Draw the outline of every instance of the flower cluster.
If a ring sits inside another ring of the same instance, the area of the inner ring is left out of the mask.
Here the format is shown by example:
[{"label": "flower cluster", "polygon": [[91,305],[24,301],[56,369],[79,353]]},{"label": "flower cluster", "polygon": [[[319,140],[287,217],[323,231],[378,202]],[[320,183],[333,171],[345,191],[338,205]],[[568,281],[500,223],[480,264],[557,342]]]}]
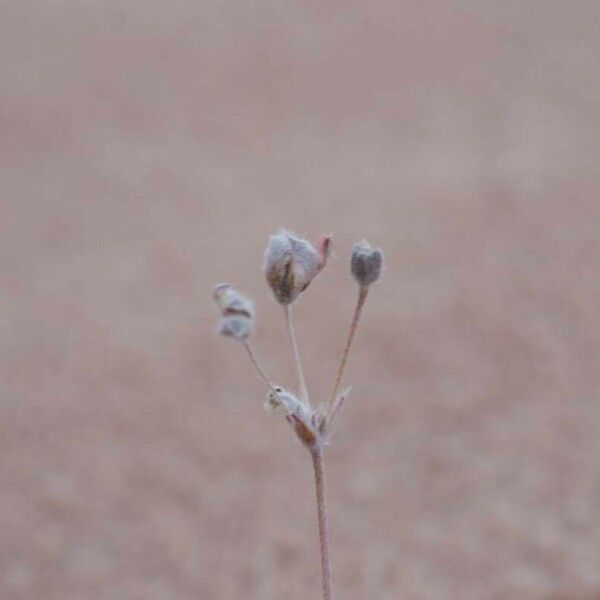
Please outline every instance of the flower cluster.
[{"label": "flower cluster", "polygon": [[359,287],[358,301],[329,402],[318,404],[314,409],[309,400],[290,315],[290,305],[296,301],[326,264],[331,252],[331,236],[324,236],[314,245],[287,230],[281,230],[269,238],[264,257],[264,270],[267,282],[277,302],[283,306],[294,353],[299,379],[299,394],[271,382],[260,365],[248,339],[254,330],[255,318],[253,302],[228,284],[220,284],[215,287],[213,294],[221,315],[218,333],[243,342],[255,367],[269,388],[266,405],[269,409],[281,409],[301,441],[310,449],[321,448],[327,443],[336,424],[349,389],[339,393],[340,384],[357,324],[370,286],[379,279],[383,261],[382,251],[372,247],[364,240],[354,246],[350,259],[350,270]]}]

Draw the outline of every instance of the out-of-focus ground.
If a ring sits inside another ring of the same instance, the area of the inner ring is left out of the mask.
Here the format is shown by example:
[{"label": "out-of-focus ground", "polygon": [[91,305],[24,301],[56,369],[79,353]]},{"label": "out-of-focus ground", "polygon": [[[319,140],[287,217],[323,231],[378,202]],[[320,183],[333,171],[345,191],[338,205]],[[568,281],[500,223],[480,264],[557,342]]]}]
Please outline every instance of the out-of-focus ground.
[{"label": "out-of-focus ground", "polygon": [[0,8],[0,592],[1,600],[296,600],[320,597],[314,501],[309,461],[281,418],[262,411],[264,390],[237,344],[214,336],[216,314],[210,295],[213,283],[229,279],[255,298],[261,325],[254,340],[270,374],[285,385],[294,381],[281,315],[265,286],[259,266],[267,235],[282,224],[310,237],[333,231],[337,253],[296,307],[297,326],[314,399],[328,393],[355,296],[346,261],[352,243],[365,236],[387,252],[386,275],[372,294],[349,366],[352,395],[327,458],[336,598],[350,600],[592,600],[600,597],[600,152],[600,5],[595,1],[306,1],[43,2],[4,0]]}]

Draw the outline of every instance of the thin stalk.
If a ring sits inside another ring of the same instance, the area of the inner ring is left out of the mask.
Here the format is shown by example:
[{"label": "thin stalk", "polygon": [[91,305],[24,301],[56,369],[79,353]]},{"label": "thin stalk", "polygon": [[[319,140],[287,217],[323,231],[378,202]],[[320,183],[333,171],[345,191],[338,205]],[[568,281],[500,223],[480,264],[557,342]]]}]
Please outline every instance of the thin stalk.
[{"label": "thin stalk", "polygon": [[294,357],[298,378],[300,399],[306,403],[310,408],[310,402],[300,355],[291,314],[291,309],[289,305],[284,305],[284,310],[287,327],[293,350]]},{"label": "thin stalk", "polygon": [[243,344],[251,361],[260,377],[265,383],[269,387],[275,392],[274,384],[270,380],[261,366],[252,347],[247,339],[243,339]]},{"label": "thin stalk", "polygon": [[332,600],[332,581],[328,521],[326,507],[325,473],[324,468],[323,453],[320,446],[316,445],[311,448],[311,453],[313,465],[315,481],[318,521],[321,562],[322,580],[323,600]]},{"label": "thin stalk", "polygon": [[331,414],[339,390],[353,340],[360,318],[362,310],[368,294],[369,286],[360,286],[357,302],[346,342],[334,382],[332,393],[328,405],[328,413]]}]

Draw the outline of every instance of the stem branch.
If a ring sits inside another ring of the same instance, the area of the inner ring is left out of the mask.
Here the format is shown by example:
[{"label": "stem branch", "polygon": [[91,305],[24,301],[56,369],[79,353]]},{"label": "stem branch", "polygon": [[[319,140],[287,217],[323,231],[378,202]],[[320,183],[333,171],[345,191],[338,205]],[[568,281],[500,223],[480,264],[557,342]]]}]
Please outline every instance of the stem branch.
[{"label": "stem branch", "polygon": [[341,382],[348,358],[354,335],[356,331],[363,307],[367,297],[369,288],[368,286],[360,286],[357,302],[347,339],[342,355],[334,383],[332,392],[328,406],[328,413],[331,413],[341,384]]},{"label": "stem branch", "polygon": [[298,376],[300,399],[310,406],[310,402],[300,355],[292,319],[290,306],[286,304],[284,307],[285,318],[287,327],[293,350],[294,358]]},{"label": "stem branch", "polygon": [[323,455],[322,450],[317,444],[310,449],[313,463],[315,482],[318,519],[320,549],[321,559],[323,600],[332,600],[332,582],[328,522],[326,509],[325,488],[325,477]]},{"label": "stem branch", "polygon": [[270,380],[261,366],[252,347],[248,341],[249,340],[244,339],[243,344],[251,361],[260,377],[265,383],[269,387],[274,391],[274,384]]}]

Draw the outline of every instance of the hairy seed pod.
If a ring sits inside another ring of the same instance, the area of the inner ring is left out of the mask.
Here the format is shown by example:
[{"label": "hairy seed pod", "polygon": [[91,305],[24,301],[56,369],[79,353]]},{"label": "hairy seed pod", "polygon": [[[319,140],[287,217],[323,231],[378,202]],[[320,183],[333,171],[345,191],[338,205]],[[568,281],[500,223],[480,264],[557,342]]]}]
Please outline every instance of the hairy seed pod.
[{"label": "hairy seed pod", "polygon": [[331,251],[331,236],[326,236],[317,241],[317,249],[306,240],[296,236],[290,232],[282,229],[274,235],[270,236],[264,259],[264,268],[267,281],[277,301],[281,304],[291,304],[308,286],[313,279],[324,267]]}]

